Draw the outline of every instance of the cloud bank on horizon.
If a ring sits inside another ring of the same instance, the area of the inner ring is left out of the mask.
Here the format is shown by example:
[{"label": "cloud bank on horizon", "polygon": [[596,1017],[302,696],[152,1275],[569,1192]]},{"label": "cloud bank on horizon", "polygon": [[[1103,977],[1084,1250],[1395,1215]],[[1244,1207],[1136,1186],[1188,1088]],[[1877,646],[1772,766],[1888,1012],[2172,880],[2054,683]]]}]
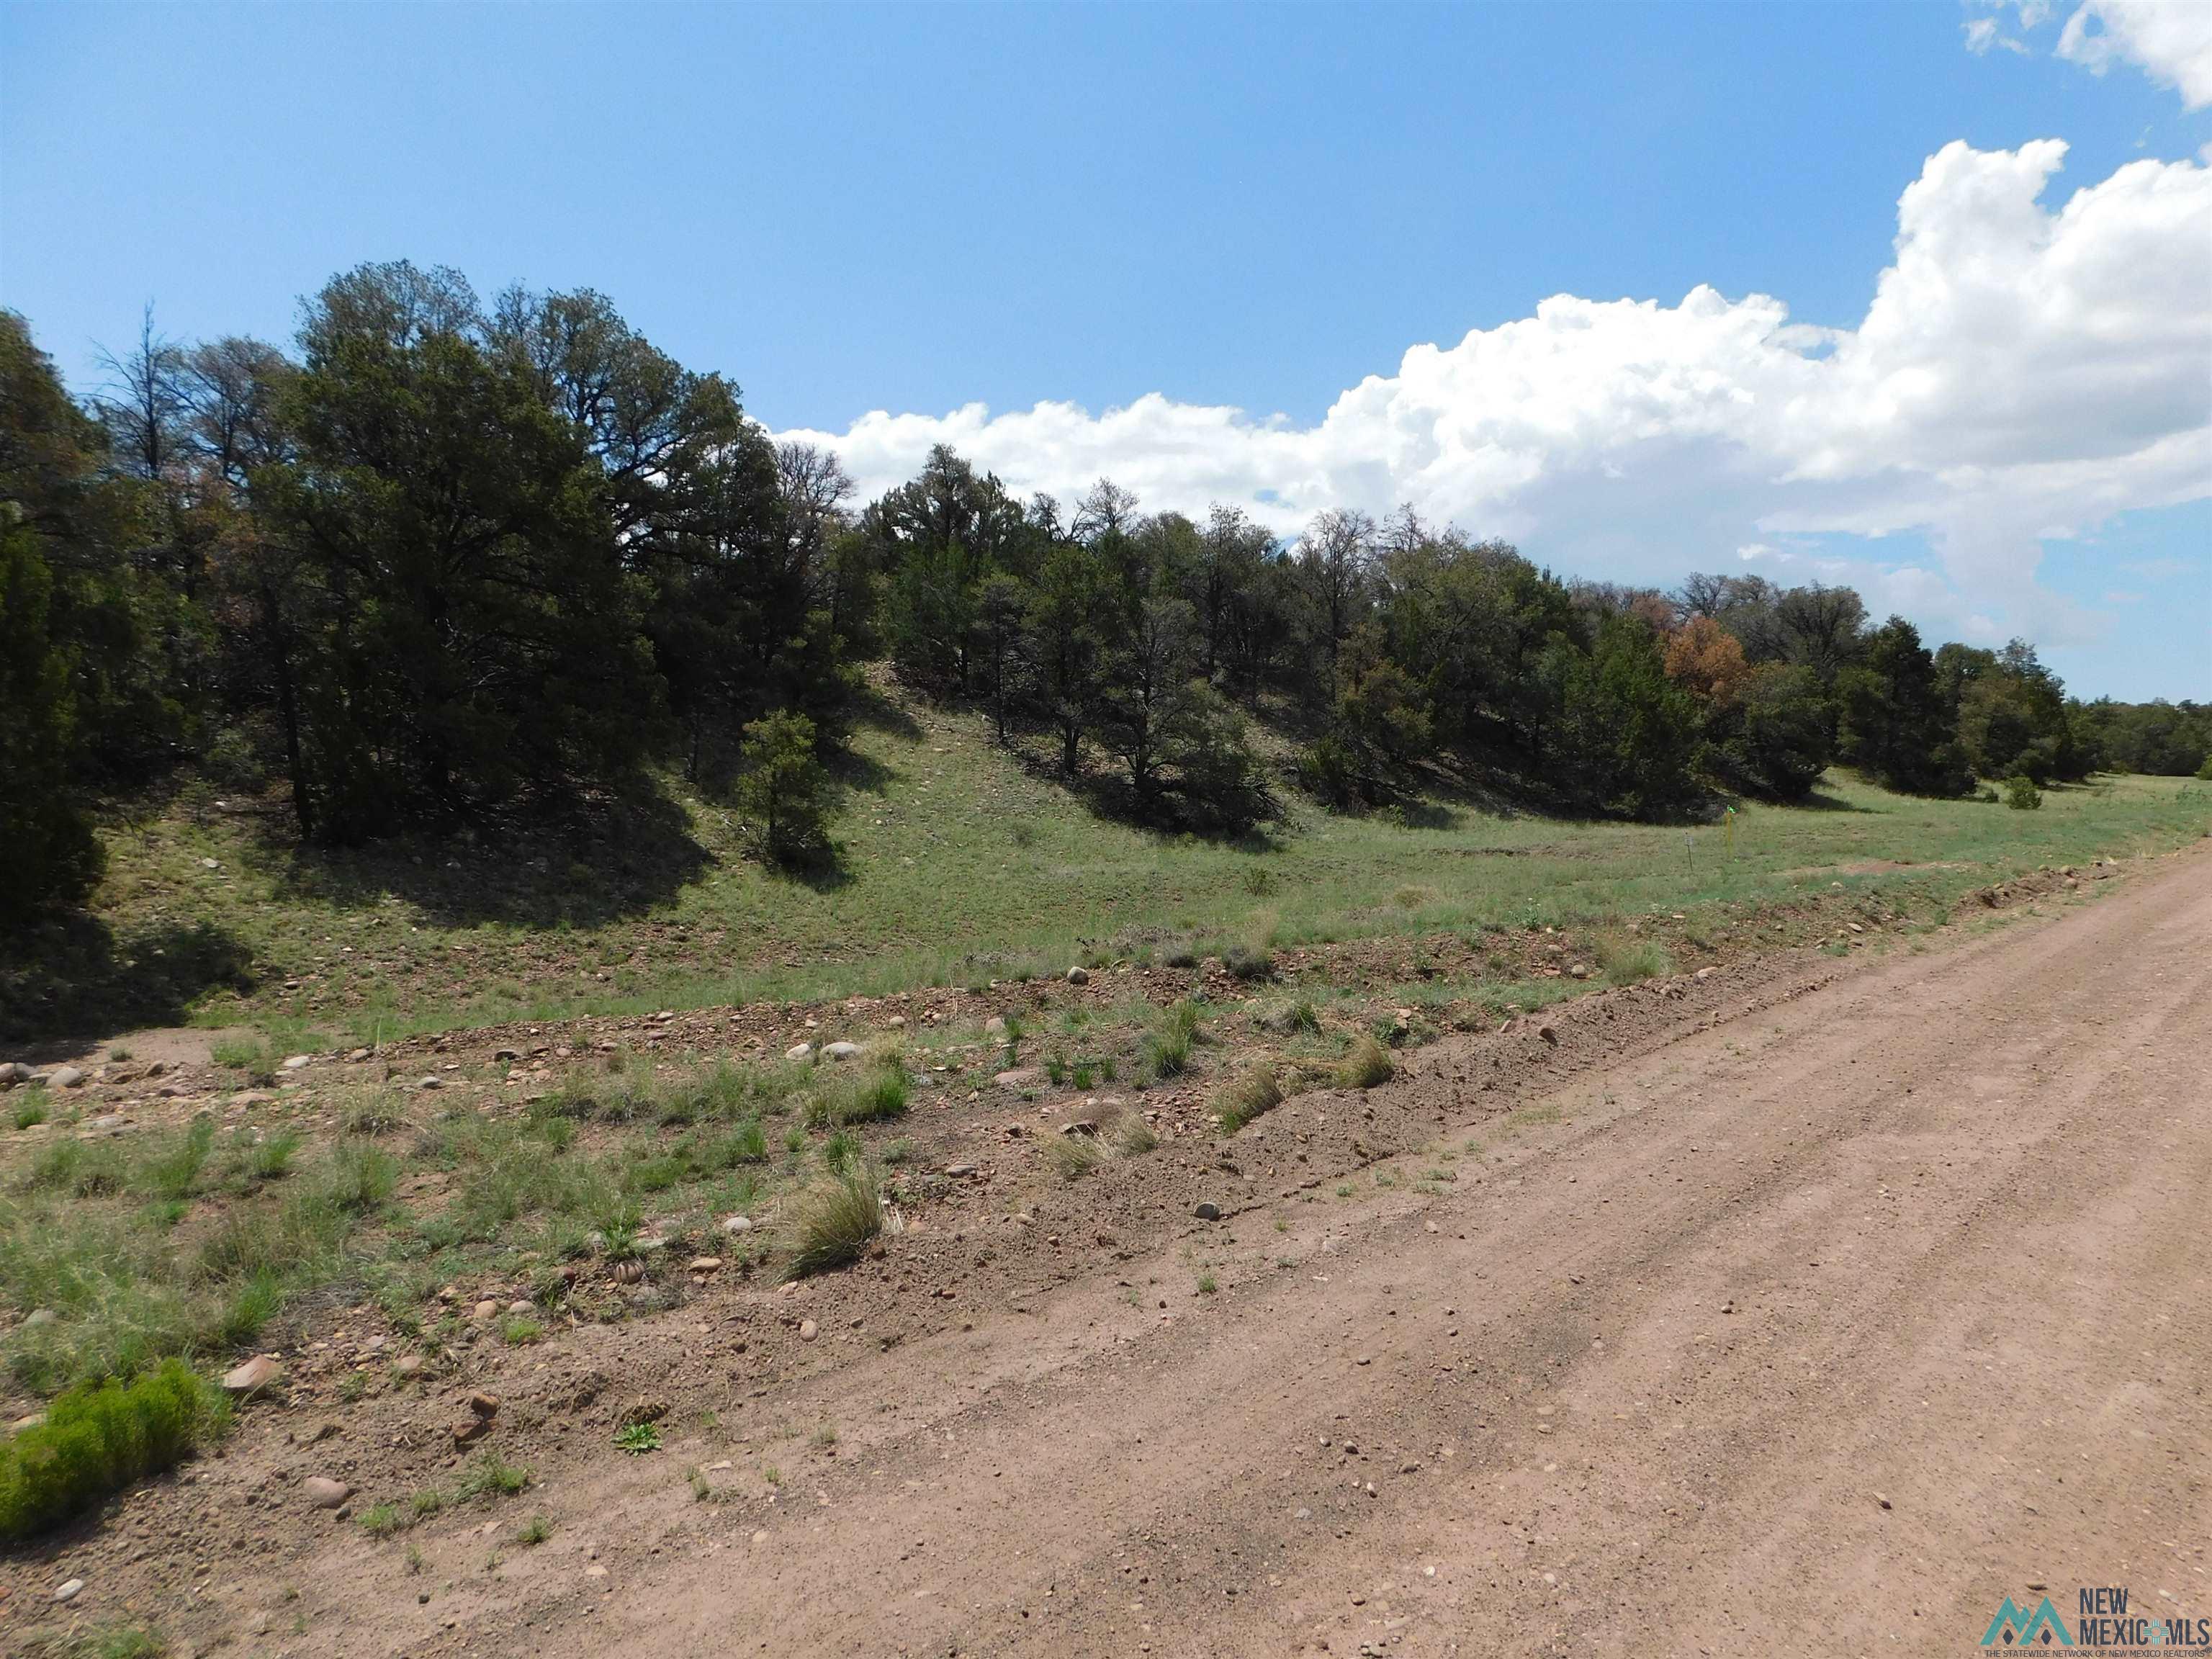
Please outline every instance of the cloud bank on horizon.
[{"label": "cloud bank on horizon", "polygon": [[[1794,322],[1783,300],[1755,293],[1734,301],[1702,285],[1675,304],[1553,295],[1527,317],[1407,351],[1394,374],[1367,377],[1310,426],[1150,394],[1097,415],[1064,401],[995,415],[976,404],[937,416],[872,411],[840,433],[783,432],[836,452],[867,500],[915,474],[933,444],[947,443],[1018,491],[1072,496],[1103,476],[1133,490],[1147,509],[1200,513],[1214,501],[1239,504],[1285,535],[1329,507],[1385,512],[1401,502],[1481,535],[1504,535],[1544,562],[1579,574],[1665,583],[1736,558],[1784,580],[1851,580],[1872,605],[1979,642],[2024,633],[2050,646],[2091,642],[2110,622],[2033,580],[2045,540],[2082,536],[2118,514],[2212,496],[2212,148],[2197,161],[2132,162],[2053,204],[2044,199],[2068,147],[2049,138],[1990,152],[1955,141],[1932,155],[1899,198],[1893,258],[1858,325],[1836,330]],[[2212,40],[2135,14],[2212,10],[2090,0],[2061,35],[2093,69],[2123,55],[2197,101],[2212,101]],[[1905,556],[1887,558],[1880,538],[1912,535]]]}]

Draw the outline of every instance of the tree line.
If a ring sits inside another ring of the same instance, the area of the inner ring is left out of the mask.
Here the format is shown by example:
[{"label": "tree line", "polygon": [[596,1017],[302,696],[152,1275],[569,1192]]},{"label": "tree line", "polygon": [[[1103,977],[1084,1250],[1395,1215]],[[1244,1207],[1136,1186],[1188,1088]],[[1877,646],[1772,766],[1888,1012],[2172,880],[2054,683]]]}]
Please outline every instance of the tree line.
[{"label": "tree line", "polygon": [[1287,781],[1345,811],[1389,803],[1439,769],[1494,781],[1562,810],[1652,816],[1683,808],[1715,786],[1795,799],[1837,760],[1903,790],[1954,794],[1980,776],[2066,780],[2106,766],[2185,773],[2204,766],[2212,718],[2197,705],[2074,703],[2028,646],[1928,648],[1900,618],[1875,626],[1849,588],[1781,588],[1755,577],[1693,576],[1673,594],[1560,579],[1508,546],[1397,514],[1328,511],[1285,541],[1235,507],[1155,514],[1105,480],[1075,501],[1024,500],[942,447],[912,481],[861,507],[834,455],[769,438],[723,376],[688,369],[637,333],[601,295],[507,289],[487,305],[456,272],[397,262],[348,271],[306,302],[292,349],[234,336],[185,346],[145,324],[85,403],[71,398],[20,316],[0,319],[0,836],[9,848],[0,908],[81,899],[101,867],[88,813],[191,769],[234,789],[273,787],[302,840],[338,842],[520,813],[574,813],[677,769],[702,789],[734,788],[769,856],[799,860],[822,851],[823,775],[878,659],[921,694],[980,707],[997,734],[1144,821],[1234,834],[1266,818]]}]

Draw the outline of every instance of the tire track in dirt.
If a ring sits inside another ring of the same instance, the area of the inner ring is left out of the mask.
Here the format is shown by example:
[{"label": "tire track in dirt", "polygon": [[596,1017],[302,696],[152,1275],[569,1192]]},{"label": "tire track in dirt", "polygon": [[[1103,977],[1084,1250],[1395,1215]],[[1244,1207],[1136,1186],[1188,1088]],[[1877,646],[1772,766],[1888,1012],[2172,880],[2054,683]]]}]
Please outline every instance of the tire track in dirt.
[{"label": "tire track in dirt", "polygon": [[[1372,1226],[1331,1218],[1338,1248],[1289,1273],[994,1393],[845,1468],[717,1574],[696,1560],[643,1567],[591,1621],[610,1650],[673,1655],[709,1642],[799,1652],[1277,1653],[1293,1650],[1753,1651],[1971,1647],[1996,1600],[2033,1582],[2149,1582],[2206,1601],[2208,1360],[2201,1321],[2212,1127],[2191,1060],[2212,1043],[2212,865],[2197,855],[2083,912],[1873,969],[1566,1085],[1557,1101],[1573,1118],[1490,1178],[1431,1200],[1386,1194]],[[1064,1306],[1022,1328],[1040,1352],[1086,1315]],[[809,1408],[861,1413],[881,1374],[843,1401],[826,1379]],[[1404,1088],[1441,1089],[1443,1057]]]}]

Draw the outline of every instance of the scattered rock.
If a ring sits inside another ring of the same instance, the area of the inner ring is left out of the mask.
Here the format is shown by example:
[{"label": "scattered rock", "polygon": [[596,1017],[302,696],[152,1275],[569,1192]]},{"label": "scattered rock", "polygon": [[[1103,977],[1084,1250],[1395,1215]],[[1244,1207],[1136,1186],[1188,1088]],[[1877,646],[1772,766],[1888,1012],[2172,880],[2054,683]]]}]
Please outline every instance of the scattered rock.
[{"label": "scattered rock", "polygon": [[723,1265],[722,1258],[712,1256],[700,1256],[693,1259],[689,1265],[689,1271],[694,1273],[710,1274],[720,1271]]},{"label": "scattered rock", "polygon": [[726,1234],[740,1235],[750,1231],[754,1224],[749,1217],[740,1214],[734,1214],[724,1218],[720,1227]]},{"label": "scattered rock", "polygon": [[1218,1206],[1210,1201],[1202,1201],[1196,1206],[1193,1213],[1196,1218],[1208,1222],[1220,1219],[1222,1212]]},{"label": "scattered rock", "polygon": [[481,1321],[495,1317],[500,1310],[500,1305],[495,1299],[487,1297],[477,1302],[472,1311],[472,1318]]},{"label": "scattered rock", "polygon": [[341,1506],[351,1495],[353,1489],[348,1483],[325,1476],[309,1476],[301,1484],[301,1492],[310,1504],[318,1509],[334,1510]]},{"label": "scattered rock", "polygon": [[37,1075],[33,1067],[21,1062],[0,1063],[0,1093],[20,1085],[29,1084]]},{"label": "scattered rock", "polygon": [[1721,970],[1716,966],[1706,966],[1697,970],[1695,977],[1699,981],[1708,981],[1717,976]]},{"label": "scattered rock", "polygon": [[978,1167],[971,1163],[951,1163],[945,1166],[944,1174],[949,1177],[972,1177],[978,1174]]},{"label": "scattered rock", "polygon": [[823,1057],[830,1060],[840,1062],[858,1058],[862,1052],[859,1044],[848,1041],[836,1041],[825,1045],[822,1051]]},{"label": "scattered rock", "polygon": [[1568,967],[1567,971],[1569,976],[1578,981],[1589,979],[1591,975],[1591,969],[1588,965],[1581,963],[1573,963]]},{"label": "scattered rock", "polygon": [[273,1358],[265,1355],[256,1355],[223,1375],[221,1384],[228,1393],[241,1398],[248,1397],[276,1382],[282,1377],[283,1367]]},{"label": "scattered rock", "polygon": [[452,1424],[450,1431],[453,1443],[457,1446],[469,1445],[483,1437],[491,1429],[491,1419],[472,1415]]},{"label": "scattered rock", "polygon": [[810,1342],[815,1340],[818,1335],[818,1326],[815,1321],[809,1319],[802,1322],[799,1330],[801,1340]]},{"label": "scattered rock", "polygon": [[434,1074],[426,1074],[418,1080],[417,1086],[420,1090],[434,1091],[443,1087],[443,1079]]},{"label": "scattered rock", "polygon": [[509,1302],[507,1306],[507,1312],[512,1316],[528,1316],[535,1311],[535,1305],[526,1299],[517,1298]]},{"label": "scattered rock", "polygon": [[495,1415],[501,1404],[499,1396],[488,1392],[477,1391],[471,1393],[465,1402],[471,1413],[479,1417],[489,1419]]},{"label": "scattered rock", "polygon": [[1066,978],[1069,984],[1080,986],[1089,982],[1090,975],[1086,969],[1079,964],[1071,966],[1066,971]]},{"label": "scattered rock", "polygon": [[419,1375],[423,1368],[423,1361],[418,1355],[403,1355],[393,1361],[392,1369],[397,1375],[404,1377],[412,1377]]},{"label": "scattered rock", "polygon": [[629,1285],[641,1282],[645,1277],[645,1266],[641,1261],[633,1259],[615,1263],[611,1274],[617,1284]]},{"label": "scattered rock", "polygon": [[55,1322],[58,1316],[51,1308],[40,1307],[33,1310],[25,1316],[21,1322],[21,1328],[33,1328]]},{"label": "scattered rock", "polygon": [[788,1061],[800,1061],[809,1059],[814,1051],[811,1042],[802,1042],[787,1048],[783,1057]]},{"label": "scattered rock", "polygon": [[1555,1026],[1549,1024],[1543,1024],[1537,1028],[1537,1036],[1547,1044],[1556,1046],[1559,1039]]},{"label": "scattered rock", "polygon": [[900,1030],[906,1028],[908,1022],[904,1015],[892,1015],[886,1023],[889,1030]]},{"label": "scattered rock", "polygon": [[1006,1030],[1006,1023],[1003,1017],[994,1015],[986,1019],[982,1030],[987,1036],[1003,1036]]},{"label": "scattered rock", "polygon": [[1879,1507],[1886,1510],[1891,1510],[1893,1506],[1891,1499],[1887,1497],[1876,1492],[1873,1496]]},{"label": "scattered rock", "polygon": [[1021,1066],[998,1073],[993,1079],[997,1085],[1011,1089],[1021,1089],[1032,1087],[1044,1079],[1045,1074],[1043,1068],[1037,1066]]},{"label": "scattered rock", "polygon": [[46,1075],[46,1082],[50,1088],[70,1089],[81,1086],[85,1079],[85,1073],[77,1067],[65,1065],[55,1068]]},{"label": "scattered rock", "polygon": [[312,1056],[305,1054],[297,1054],[288,1057],[283,1061],[281,1069],[290,1072],[304,1069],[312,1063]]},{"label": "scattered rock", "polygon": [[56,1603],[65,1603],[74,1601],[84,1588],[84,1582],[80,1578],[71,1578],[57,1588],[53,1593],[52,1599]]}]

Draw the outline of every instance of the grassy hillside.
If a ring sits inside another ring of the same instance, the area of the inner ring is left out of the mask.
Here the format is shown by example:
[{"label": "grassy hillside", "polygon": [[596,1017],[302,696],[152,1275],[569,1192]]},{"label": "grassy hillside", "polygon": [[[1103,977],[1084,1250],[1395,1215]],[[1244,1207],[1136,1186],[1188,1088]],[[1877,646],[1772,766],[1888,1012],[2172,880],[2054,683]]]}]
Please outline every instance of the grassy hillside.
[{"label": "grassy hillside", "polygon": [[149,822],[108,833],[110,872],[95,901],[100,929],[36,940],[0,967],[0,1030],[9,1035],[185,1020],[362,1039],[459,1025],[848,994],[1057,972],[1069,963],[1222,946],[1265,935],[1279,945],[1501,924],[1581,924],[1659,911],[1699,916],[1843,884],[1878,889],[1900,908],[1941,906],[2008,870],[2163,850],[2212,829],[2212,789],[2178,780],[2123,777],[2048,793],[2040,811],[1898,797],[1835,775],[1814,807],[1744,806],[1728,831],[1498,816],[1437,800],[1407,814],[1343,819],[1295,799],[1270,836],[1235,846],[1156,836],[1092,816],[1071,793],[991,744],[981,717],[908,706],[860,729],[838,836],[845,848],[837,875],[812,884],[769,873],[742,857],[730,818],[712,803],[683,799],[664,819],[632,821],[597,846],[386,847],[365,853],[301,853],[284,840],[281,820],[202,792]]}]

